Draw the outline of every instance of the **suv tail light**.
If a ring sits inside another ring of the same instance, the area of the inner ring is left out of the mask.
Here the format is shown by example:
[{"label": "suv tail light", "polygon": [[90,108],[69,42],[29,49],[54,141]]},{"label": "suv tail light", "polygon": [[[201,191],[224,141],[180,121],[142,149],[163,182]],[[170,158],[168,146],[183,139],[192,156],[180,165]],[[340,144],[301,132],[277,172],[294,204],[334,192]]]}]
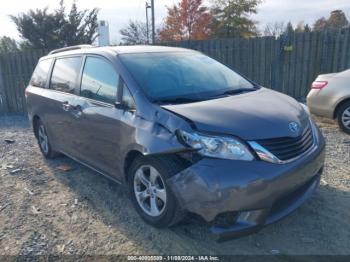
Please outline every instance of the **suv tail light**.
[{"label": "suv tail light", "polygon": [[328,81],[314,81],[312,84],[311,88],[314,89],[321,89],[325,87],[328,83]]}]

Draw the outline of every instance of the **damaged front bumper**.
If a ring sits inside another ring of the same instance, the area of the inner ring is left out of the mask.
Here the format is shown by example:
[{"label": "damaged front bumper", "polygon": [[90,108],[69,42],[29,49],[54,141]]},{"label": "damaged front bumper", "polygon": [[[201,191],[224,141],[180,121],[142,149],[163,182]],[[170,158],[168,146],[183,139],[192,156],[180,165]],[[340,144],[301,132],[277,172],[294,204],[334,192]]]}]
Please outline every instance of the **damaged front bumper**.
[{"label": "damaged front bumper", "polygon": [[204,158],[176,175],[168,179],[168,183],[183,209],[199,215],[208,222],[213,222],[220,214],[230,213],[235,214],[232,218],[232,223],[228,226],[213,225],[211,230],[219,240],[223,240],[249,234],[284,217],[299,207],[305,200],[309,198],[318,186],[324,163],[325,153],[325,144],[322,138],[315,150],[302,158],[287,164],[275,164],[262,161],[238,161]]}]

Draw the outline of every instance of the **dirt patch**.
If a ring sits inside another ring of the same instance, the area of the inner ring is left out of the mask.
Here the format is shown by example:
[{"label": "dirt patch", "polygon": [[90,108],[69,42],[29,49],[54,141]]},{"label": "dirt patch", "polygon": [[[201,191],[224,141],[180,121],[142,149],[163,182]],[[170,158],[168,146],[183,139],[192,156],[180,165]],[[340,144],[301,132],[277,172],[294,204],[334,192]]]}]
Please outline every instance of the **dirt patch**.
[{"label": "dirt patch", "polygon": [[[2,116],[0,120],[0,249],[2,255],[73,254],[95,255],[104,254],[209,254],[215,255],[226,254],[350,254],[349,244],[350,234],[350,136],[340,132],[332,121],[317,118],[317,122],[327,140],[327,160],[324,173],[320,187],[312,198],[294,213],[285,219],[264,229],[256,234],[222,243],[217,243],[210,234],[206,225],[194,219],[170,229],[159,230],[146,225],[137,215],[132,206],[125,189],[109,181],[96,173],[65,157],[50,161],[44,160],[26,118],[21,116]],[[71,167],[70,171],[60,168],[60,166]]]}]

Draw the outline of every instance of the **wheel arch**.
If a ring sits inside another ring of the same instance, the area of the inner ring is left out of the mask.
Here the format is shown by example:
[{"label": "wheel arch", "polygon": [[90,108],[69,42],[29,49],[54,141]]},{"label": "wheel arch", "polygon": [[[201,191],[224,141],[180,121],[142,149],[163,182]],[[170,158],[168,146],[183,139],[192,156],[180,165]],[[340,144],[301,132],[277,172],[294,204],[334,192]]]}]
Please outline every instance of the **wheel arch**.
[{"label": "wheel arch", "polygon": [[35,137],[38,138],[37,130],[37,126],[39,122],[40,118],[38,115],[34,115],[32,119],[32,125]]},{"label": "wheel arch", "polygon": [[340,108],[346,103],[350,102],[350,96],[348,97],[347,97],[343,99],[339,102],[335,108],[333,115],[333,118],[336,119]]},{"label": "wheel arch", "polygon": [[124,181],[127,182],[128,180],[128,173],[131,166],[131,165],[136,158],[137,157],[144,154],[142,154],[139,150],[132,149],[134,150],[131,150],[127,153],[125,158],[124,161],[123,169],[124,175]]}]

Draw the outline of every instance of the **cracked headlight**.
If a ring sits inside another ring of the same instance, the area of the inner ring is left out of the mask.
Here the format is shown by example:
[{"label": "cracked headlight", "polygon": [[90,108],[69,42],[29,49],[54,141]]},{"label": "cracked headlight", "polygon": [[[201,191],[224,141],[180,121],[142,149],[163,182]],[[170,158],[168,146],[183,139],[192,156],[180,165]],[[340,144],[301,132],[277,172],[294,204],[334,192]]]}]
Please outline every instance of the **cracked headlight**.
[{"label": "cracked headlight", "polygon": [[189,133],[185,131],[177,130],[177,135],[180,142],[198,151],[199,154],[205,156],[223,159],[225,159],[251,161],[255,158],[254,157],[248,148],[243,143],[236,139],[228,137],[213,136],[209,136],[196,133]]}]

